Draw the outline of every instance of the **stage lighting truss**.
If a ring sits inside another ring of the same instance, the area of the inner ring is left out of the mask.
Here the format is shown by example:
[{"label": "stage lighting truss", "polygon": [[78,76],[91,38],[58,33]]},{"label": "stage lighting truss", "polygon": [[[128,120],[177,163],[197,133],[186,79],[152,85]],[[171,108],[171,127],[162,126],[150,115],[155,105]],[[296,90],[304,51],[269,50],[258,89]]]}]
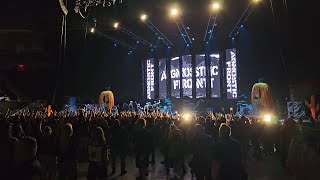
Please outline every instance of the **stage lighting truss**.
[{"label": "stage lighting truss", "polygon": [[255,8],[257,4],[258,1],[254,1],[254,2],[251,1],[248,6],[242,14],[236,24],[233,29],[229,35],[230,38],[234,38],[238,36],[240,32],[241,26],[243,26],[243,24],[245,24],[247,20]]},{"label": "stage lighting truss", "polygon": [[177,17],[176,20],[176,22],[175,22],[179,31],[181,36],[186,44],[190,45],[194,42],[190,39],[194,39],[195,38],[191,38],[188,32],[189,28],[187,29],[184,24],[180,17]]},{"label": "stage lighting truss", "polygon": [[129,49],[131,51],[135,49],[135,48],[125,43],[120,41],[113,37],[107,35],[97,30],[95,30],[98,35],[106,39],[110,40],[114,43]]},{"label": "stage lighting truss", "polygon": [[209,18],[207,26],[204,37],[204,42],[206,42],[210,41],[213,37],[213,32],[215,28],[217,25],[217,20],[218,14],[215,14],[211,13]]},{"label": "stage lighting truss", "polygon": [[123,0],[76,0],[74,9],[76,13],[79,13],[84,19],[84,15],[83,17],[82,12],[86,12],[88,8],[93,7],[100,6],[105,7],[112,6],[114,5],[123,3]]},{"label": "stage lighting truss", "polygon": [[149,47],[155,48],[155,46],[146,40],[141,37],[140,37],[127,29],[122,26],[120,26],[119,29],[121,32],[126,34],[133,38],[135,40],[139,42],[140,44],[140,42],[145,45]]},{"label": "stage lighting truss", "polygon": [[173,45],[173,43],[158,29],[152,22],[148,20],[143,20],[145,21],[141,21],[146,24],[149,29],[159,38],[160,36],[160,40],[168,47],[172,47]]}]

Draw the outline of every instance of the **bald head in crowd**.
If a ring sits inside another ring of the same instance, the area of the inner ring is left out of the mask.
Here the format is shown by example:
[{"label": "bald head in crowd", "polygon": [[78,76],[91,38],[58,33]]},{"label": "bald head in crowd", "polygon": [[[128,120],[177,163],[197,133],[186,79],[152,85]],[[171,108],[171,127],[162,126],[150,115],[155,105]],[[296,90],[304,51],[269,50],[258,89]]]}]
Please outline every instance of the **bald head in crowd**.
[{"label": "bald head in crowd", "polygon": [[227,137],[231,136],[231,129],[226,123],[222,123],[220,126],[219,131],[219,136],[222,137]]},{"label": "bald head in crowd", "polygon": [[135,124],[137,125],[137,127],[141,128],[145,128],[146,126],[146,120],[143,118],[141,118],[137,120]]}]

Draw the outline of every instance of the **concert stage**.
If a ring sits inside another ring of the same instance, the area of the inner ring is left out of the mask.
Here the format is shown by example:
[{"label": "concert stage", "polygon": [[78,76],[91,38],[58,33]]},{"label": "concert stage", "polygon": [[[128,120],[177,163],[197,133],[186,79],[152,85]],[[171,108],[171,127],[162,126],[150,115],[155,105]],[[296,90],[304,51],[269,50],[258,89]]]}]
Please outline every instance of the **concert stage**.
[{"label": "concert stage", "polygon": [[195,54],[183,55],[179,57],[155,58],[149,58],[144,61],[143,66],[143,93],[146,101],[161,100],[168,98],[172,101],[173,106],[179,106],[179,108],[184,104],[191,104],[195,110],[209,108],[215,111],[220,111],[222,107],[229,111],[230,108],[237,109],[236,102],[238,98],[238,77],[237,70],[238,66],[236,49],[227,49],[223,52],[210,54]]}]

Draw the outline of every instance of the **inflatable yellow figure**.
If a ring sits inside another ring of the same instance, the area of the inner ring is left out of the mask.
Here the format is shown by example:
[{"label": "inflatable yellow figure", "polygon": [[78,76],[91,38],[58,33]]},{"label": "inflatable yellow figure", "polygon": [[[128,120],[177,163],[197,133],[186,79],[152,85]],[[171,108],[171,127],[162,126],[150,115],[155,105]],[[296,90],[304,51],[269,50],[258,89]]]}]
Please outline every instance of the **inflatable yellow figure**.
[{"label": "inflatable yellow figure", "polygon": [[269,85],[265,83],[259,82],[260,83],[255,83],[252,88],[251,97],[251,102],[254,107],[256,107],[257,110],[261,112],[262,111],[269,111],[267,112],[273,111],[274,107],[273,99]]},{"label": "inflatable yellow figure", "polygon": [[99,105],[104,104],[105,108],[110,109],[108,110],[112,109],[113,105],[114,107],[114,96],[112,91],[104,91],[100,93],[99,100]]}]

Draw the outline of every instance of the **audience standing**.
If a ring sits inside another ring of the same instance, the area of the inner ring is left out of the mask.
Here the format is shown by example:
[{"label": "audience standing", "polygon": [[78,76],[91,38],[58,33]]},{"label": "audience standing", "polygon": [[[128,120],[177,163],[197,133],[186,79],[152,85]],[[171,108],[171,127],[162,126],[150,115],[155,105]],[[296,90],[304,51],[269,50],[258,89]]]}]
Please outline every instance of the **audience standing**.
[{"label": "audience standing", "polygon": [[[118,112],[110,112],[98,110],[86,110],[74,112],[60,111],[53,111],[49,117],[46,111],[24,110],[14,116],[0,115],[0,179],[78,179],[78,160],[89,162],[87,179],[106,179],[116,173],[116,161],[120,158],[120,175],[125,175],[127,171],[126,166],[126,157],[134,152],[136,159],[136,167],[140,170],[137,179],[147,180],[149,163],[154,164],[156,152],[158,145],[165,161],[161,161],[169,174],[171,169],[178,178],[182,178],[185,173],[186,157],[191,157],[189,164],[192,172],[198,180],[206,179],[233,180],[247,179],[246,166],[246,160],[250,148],[249,144],[253,145],[253,153],[258,159],[262,159],[266,155],[261,153],[261,146],[270,156],[275,149],[281,152],[282,158],[282,163],[296,179],[315,176],[310,169],[318,167],[319,149],[319,128],[314,122],[307,125],[301,121],[297,124],[292,117],[286,120],[282,126],[276,123],[269,123],[261,119],[229,116],[222,114],[211,114],[206,117],[193,117],[187,119],[157,110],[136,111],[136,107],[131,105]],[[110,154],[112,174],[108,174],[109,154]],[[313,164],[309,169],[301,164]]]}]

